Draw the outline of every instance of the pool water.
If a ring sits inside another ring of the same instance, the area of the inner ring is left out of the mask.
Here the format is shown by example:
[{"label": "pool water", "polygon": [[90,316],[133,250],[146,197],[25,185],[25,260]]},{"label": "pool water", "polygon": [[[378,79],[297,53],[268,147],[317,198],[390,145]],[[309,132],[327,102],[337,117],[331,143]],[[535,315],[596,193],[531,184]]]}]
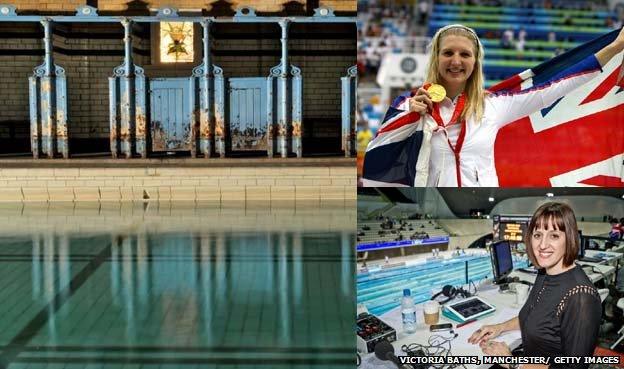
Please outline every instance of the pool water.
[{"label": "pool water", "polygon": [[290,368],[353,368],[355,349],[351,322],[355,313],[353,230],[247,230],[238,231],[218,230],[210,231],[142,232],[95,234],[38,233],[0,237],[0,368]]},{"label": "pool water", "polygon": [[[365,305],[369,312],[379,316],[399,306],[403,295],[403,289],[409,288],[416,304],[429,300],[433,293],[439,292],[445,284],[455,286],[464,285],[468,282],[478,283],[486,278],[492,278],[492,268],[489,254],[483,253],[456,256],[451,259],[423,259],[416,264],[382,269],[372,270],[366,273],[358,273],[357,278],[357,303]],[[514,268],[526,267],[528,263],[527,259],[514,256],[513,261]]]}]

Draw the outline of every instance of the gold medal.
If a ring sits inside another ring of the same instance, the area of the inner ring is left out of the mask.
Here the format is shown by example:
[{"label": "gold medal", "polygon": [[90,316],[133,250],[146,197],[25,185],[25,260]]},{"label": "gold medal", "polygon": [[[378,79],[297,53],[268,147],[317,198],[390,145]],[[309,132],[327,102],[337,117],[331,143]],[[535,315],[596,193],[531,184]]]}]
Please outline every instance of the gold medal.
[{"label": "gold medal", "polygon": [[432,101],[438,103],[442,101],[445,97],[446,96],[446,92],[443,86],[436,84],[431,84],[427,89],[428,93],[430,94],[431,98]]}]

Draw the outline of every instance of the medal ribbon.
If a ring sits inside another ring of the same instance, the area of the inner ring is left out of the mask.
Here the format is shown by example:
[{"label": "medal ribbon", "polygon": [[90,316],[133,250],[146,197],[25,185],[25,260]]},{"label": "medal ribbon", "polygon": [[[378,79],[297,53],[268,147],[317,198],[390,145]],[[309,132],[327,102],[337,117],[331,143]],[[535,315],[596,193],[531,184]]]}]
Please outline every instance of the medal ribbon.
[{"label": "medal ribbon", "polygon": [[437,124],[444,132],[446,136],[448,144],[454,154],[455,159],[457,183],[458,187],[461,187],[460,158],[460,154],[464,141],[466,133],[466,126],[465,119],[460,122],[461,126],[459,135],[455,147],[451,143],[445,128],[459,122],[458,121],[459,117],[463,110],[465,105],[465,95],[463,92],[459,97],[452,116],[448,125],[445,124],[440,114],[439,103],[433,103],[433,111],[431,112],[431,116]]}]

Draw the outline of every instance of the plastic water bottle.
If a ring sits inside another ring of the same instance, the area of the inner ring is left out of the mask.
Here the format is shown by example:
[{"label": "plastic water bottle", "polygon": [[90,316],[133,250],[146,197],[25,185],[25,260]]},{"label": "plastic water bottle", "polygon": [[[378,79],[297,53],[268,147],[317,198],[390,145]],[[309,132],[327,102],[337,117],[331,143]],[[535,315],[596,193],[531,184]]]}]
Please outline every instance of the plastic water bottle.
[{"label": "plastic water bottle", "polygon": [[403,328],[404,332],[410,334],[415,332],[416,328],[416,315],[415,311],[413,298],[411,297],[411,293],[410,289],[403,289],[403,296],[401,304],[402,308],[402,316]]}]

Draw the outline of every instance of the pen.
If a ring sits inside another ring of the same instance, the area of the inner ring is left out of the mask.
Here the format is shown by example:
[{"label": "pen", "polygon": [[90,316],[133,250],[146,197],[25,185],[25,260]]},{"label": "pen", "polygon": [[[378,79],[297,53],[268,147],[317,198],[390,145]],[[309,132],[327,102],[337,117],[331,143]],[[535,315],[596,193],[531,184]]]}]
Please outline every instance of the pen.
[{"label": "pen", "polygon": [[478,320],[476,319],[471,319],[473,320],[469,320],[464,322],[457,325],[456,328],[459,328],[474,322]]}]

